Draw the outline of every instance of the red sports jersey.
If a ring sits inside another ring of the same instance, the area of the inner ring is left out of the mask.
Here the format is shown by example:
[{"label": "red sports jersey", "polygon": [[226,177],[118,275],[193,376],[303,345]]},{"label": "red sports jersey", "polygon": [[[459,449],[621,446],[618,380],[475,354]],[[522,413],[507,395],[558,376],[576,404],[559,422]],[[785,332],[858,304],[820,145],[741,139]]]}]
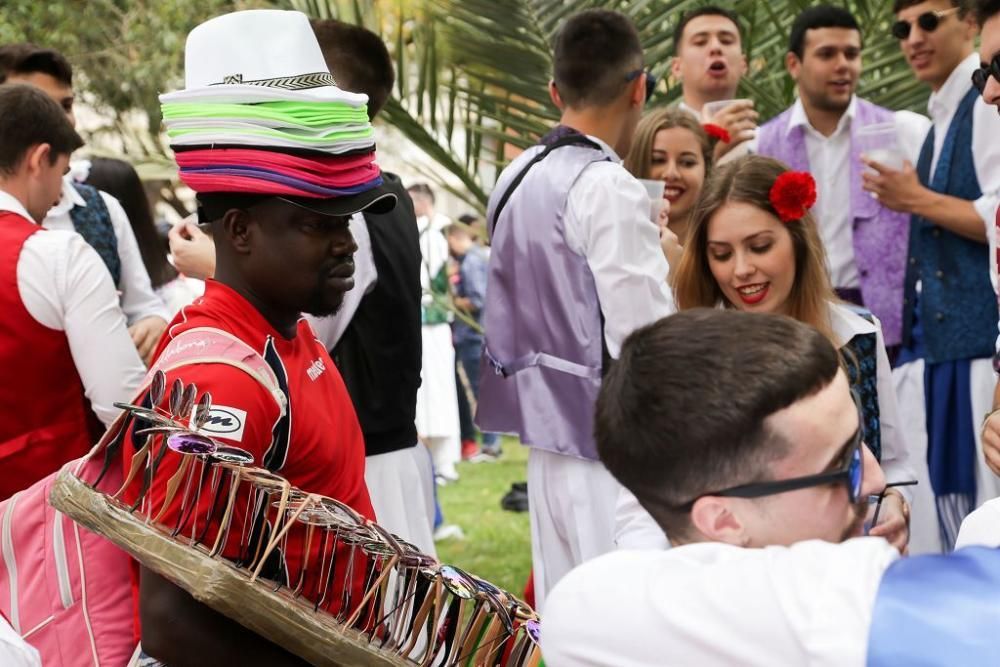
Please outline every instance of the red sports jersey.
[{"label": "red sports jersey", "polygon": [[[243,371],[224,364],[195,364],[167,373],[168,388],[177,377],[185,384],[195,383],[199,396],[210,391],[213,405],[210,422],[201,429],[207,435],[251,452],[258,466],[279,473],[299,489],[337,499],[369,519],[375,519],[364,478],[365,456],[363,439],[353,406],[337,369],[307,323],[300,320],[296,337],[285,340],[248,301],[224,284],[208,280],[204,296],[180,312],[159,344],[157,356],[174,336],[197,327],[215,327],[236,336],[260,354],[275,373],[288,398],[287,415],[281,419],[279,407],[264,387]],[[182,456],[169,450],[161,461],[156,483],[146,497],[156,515],[166,495],[166,482],[179,467]],[[301,530],[281,546],[291,588],[297,587],[304,548]],[[234,560],[239,560],[238,538],[247,510],[246,503],[238,501],[223,555]],[[201,533],[212,501],[207,474],[197,501],[201,524],[193,527],[188,517],[180,534]],[[313,577],[321,570],[317,561],[312,560],[301,592],[309,598],[318,587]],[[180,517],[178,499],[159,521],[166,526],[174,526]],[[135,435],[123,458],[127,472],[133,451],[145,440]],[[359,591],[365,575],[363,566],[354,570],[352,589]],[[214,542],[216,531],[214,524],[202,540],[210,546]],[[129,489],[134,499],[140,485],[134,482]],[[314,539],[311,551],[316,552],[320,540]]]}]

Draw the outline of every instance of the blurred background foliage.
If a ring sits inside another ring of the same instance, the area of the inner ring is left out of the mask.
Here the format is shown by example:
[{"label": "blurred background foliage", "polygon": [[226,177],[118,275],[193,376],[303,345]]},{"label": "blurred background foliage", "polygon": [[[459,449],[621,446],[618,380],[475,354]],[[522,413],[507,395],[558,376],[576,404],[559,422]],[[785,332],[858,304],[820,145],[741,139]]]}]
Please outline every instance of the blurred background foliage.
[{"label": "blurred background foliage", "polygon": [[[558,112],[548,98],[547,84],[551,71],[550,41],[561,21],[578,10],[594,7],[618,9],[632,18],[640,31],[649,67],[661,80],[650,106],[668,105],[680,96],[680,86],[669,77],[674,27],[681,14],[706,3],[702,0],[274,0],[67,0],[61,2],[6,0],[0,18],[0,43],[28,40],[63,51],[78,70],[76,87],[81,98],[112,121],[96,133],[116,133],[124,138],[120,152],[147,170],[169,170],[171,163],[161,134],[157,93],[182,86],[184,39],[190,29],[208,17],[236,9],[271,7],[298,9],[314,17],[331,17],[365,26],[384,37],[398,69],[396,93],[379,119],[420,149],[449,176],[435,181],[473,206],[482,210],[499,168],[558,121]],[[783,65],[791,22],[802,9],[814,3],[806,0],[722,0],[717,3],[735,10],[742,17],[750,69],[740,93],[754,99],[763,121],[791,104],[795,91]],[[836,1],[856,14],[863,29],[865,68],[859,94],[889,108],[923,111],[928,90],[913,78],[889,29],[892,18],[889,2],[870,0]]]}]

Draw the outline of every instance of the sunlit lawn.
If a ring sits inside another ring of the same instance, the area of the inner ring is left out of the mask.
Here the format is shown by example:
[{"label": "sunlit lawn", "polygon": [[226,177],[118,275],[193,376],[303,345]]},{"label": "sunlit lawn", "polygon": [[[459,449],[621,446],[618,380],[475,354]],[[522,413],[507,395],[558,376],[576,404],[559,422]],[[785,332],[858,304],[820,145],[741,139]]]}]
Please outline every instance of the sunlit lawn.
[{"label": "sunlit lawn", "polygon": [[500,506],[500,501],[510,488],[511,483],[526,480],[527,449],[513,439],[505,438],[503,447],[504,455],[499,461],[486,463],[461,463],[458,467],[460,480],[437,488],[446,523],[458,524],[465,533],[465,540],[445,540],[437,543],[438,556],[442,562],[456,565],[520,596],[524,588],[531,566],[529,514],[505,511]]}]

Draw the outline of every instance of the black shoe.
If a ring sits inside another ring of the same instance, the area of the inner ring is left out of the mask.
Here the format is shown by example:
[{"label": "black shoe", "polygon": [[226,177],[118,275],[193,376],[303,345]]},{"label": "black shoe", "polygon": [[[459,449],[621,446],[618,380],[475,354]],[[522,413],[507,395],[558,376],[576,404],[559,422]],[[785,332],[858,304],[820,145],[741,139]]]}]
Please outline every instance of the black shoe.
[{"label": "black shoe", "polygon": [[514,490],[519,491],[527,493],[527,482],[516,482],[511,484],[511,489]]},{"label": "black shoe", "polygon": [[523,490],[516,488],[516,483],[501,500],[501,508],[507,511],[518,512],[524,512],[528,511],[528,497],[526,489]]}]

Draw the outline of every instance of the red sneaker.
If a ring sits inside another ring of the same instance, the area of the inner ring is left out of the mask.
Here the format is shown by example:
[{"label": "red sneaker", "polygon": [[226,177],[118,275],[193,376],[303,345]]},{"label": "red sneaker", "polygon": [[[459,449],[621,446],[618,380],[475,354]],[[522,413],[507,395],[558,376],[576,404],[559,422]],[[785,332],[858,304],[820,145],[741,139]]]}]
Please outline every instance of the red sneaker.
[{"label": "red sneaker", "polygon": [[479,445],[473,440],[462,440],[461,455],[463,460],[467,460],[479,453]]}]

